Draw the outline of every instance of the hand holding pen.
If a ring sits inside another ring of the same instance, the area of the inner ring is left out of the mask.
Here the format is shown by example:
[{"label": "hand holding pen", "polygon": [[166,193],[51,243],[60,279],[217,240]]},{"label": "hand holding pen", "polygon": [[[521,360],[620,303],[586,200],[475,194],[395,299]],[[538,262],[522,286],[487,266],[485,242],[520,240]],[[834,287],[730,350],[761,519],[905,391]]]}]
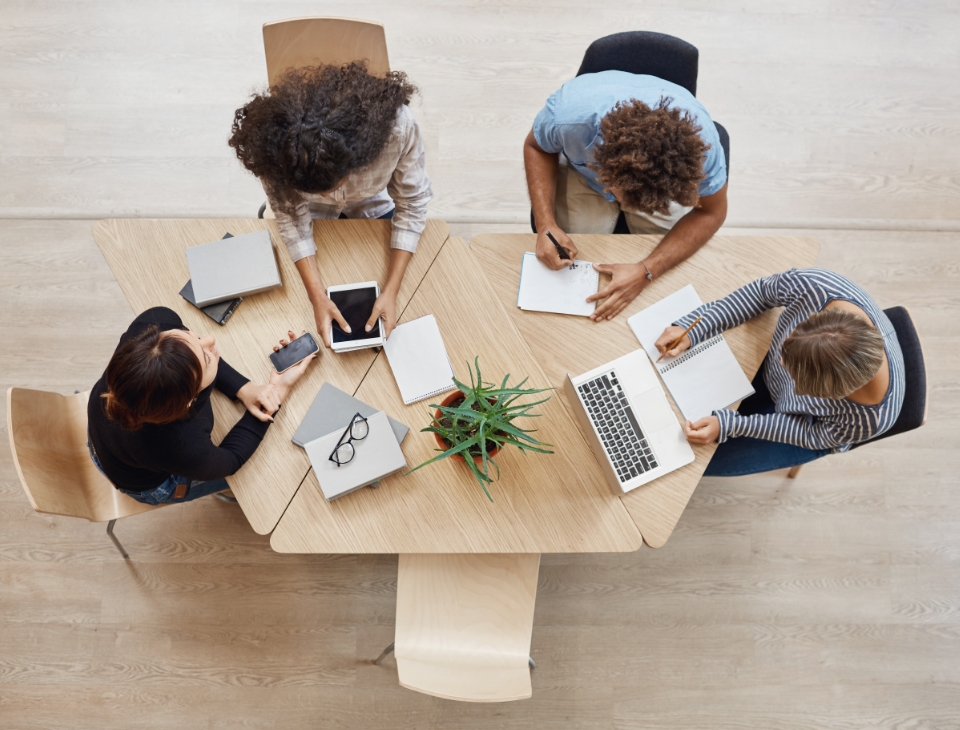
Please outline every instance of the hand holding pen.
[{"label": "hand holding pen", "polygon": [[661,353],[656,362],[660,362],[665,356],[669,355],[675,357],[691,346],[691,340],[687,335],[693,328],[699,324],[702,318],[698,316],[686,329],[676,326],[667,327],[655,343],[655,347]]},{"label": "hand holding pen", "polygon": [[556,226],[552,225],[538,232],[536,252],[538,260],[552,270],[560,270],[570,265],[576,258],[578,251],[575,245],[568,235]]}]

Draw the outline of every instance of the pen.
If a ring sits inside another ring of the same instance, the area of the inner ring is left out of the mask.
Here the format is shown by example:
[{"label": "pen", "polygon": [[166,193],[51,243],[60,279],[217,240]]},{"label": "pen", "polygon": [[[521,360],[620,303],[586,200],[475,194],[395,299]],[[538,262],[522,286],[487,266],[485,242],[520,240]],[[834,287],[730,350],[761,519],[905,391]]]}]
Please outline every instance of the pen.
[{"label": "pen", "polygon": [[547,231],[546,234],[547,236],[557,249],[559,256],[562,260],[569,260],[570,258],[569,254],[566,249],[561,246],[557,240],[552,234],[551,232]]},{"label": "pen", "polygon": [[702,317],[698,316],[694,322],[690,324],[678,338],[668,347],[664,351],[656,361],[658,364],[669,351],[676,347],[687,334],[701,321]]}]

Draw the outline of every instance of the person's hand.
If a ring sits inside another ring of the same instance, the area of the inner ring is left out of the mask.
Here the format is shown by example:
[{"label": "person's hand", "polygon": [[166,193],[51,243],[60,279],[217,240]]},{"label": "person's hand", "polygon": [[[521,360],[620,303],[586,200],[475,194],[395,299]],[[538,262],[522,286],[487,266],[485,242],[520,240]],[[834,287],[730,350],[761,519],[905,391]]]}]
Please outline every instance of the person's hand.
[{"label": "person's hand", "polygon": [[396,325],[396,292],[391,290],[382,292],[375,302],[371,315],[365,326],[365,331],[370,332],[376,324],[378,318],[383,317],[383,328],[384,339],[388,338]]},{"label": "person's hand", "polygon": [[691,346],[691,340],[689,334],[685,334],[677,345],[673,349],[667,350],[684,332],[685,328],[673,325],[666,328],[662,334],[655,343],[655,347],[662,356],[676,357]]},{"label": "person's hand", "polygon": [[350,333],[351,329],[335,303],[323,293],[314,304],[314,311],[317,330],[327,348],[331,347],[332,334],[331,333],[332,321],[337,321],[344,332]]},{"label": "person's hand", "polygon": [[[316,352],[295,365],[279,374],[275,369],[269,376],[269,384],[276,388],[281,402],[285,400],[290,390],[305,372],[310,362],[316,357]],[[288,331],[288,339],[281,339],[278,346],[274,346],[273,351],[277,352],[283,347],[289,344],[289,341],[295,339],[294,331]]]},{"label": "person's hand", "polygon": [[606,274],[612,277],[609,285],[599,292],[588,297],[587,302],[605,300],[590,317],[593,321],[609,320],[618,315],[642,290],[648,282],[645,266],[638,264],[594,264],[593,268],[600,274]]},{"label": "person's hand", "polygon": [[695,422],[686,421],[683,426],[684,433],[688,441],[693,444],[702,445],[709,444],[717,440],[720,433],[720,426],[718,417],[712,415],[700,419]]},{"label": "person's hand", "polygon": [[[570,237],[562,230],[555,225],[538,232],[536,251],[536,256],[544,265],[553,270],[559,270],[572,264],[578,255],[578,250]],[[561,259],[557,248],[546,235],[548,231],[556,238],[561,247],[565,248],[569,255],[570,259]]]},{"label": "person's hand", "polygon": [[254,417],[263,422],[273,422],[272,414],[280,407],[282,399],[276,386],[270,384],[258,385],[248,381],[237,393],[237,397]]}]

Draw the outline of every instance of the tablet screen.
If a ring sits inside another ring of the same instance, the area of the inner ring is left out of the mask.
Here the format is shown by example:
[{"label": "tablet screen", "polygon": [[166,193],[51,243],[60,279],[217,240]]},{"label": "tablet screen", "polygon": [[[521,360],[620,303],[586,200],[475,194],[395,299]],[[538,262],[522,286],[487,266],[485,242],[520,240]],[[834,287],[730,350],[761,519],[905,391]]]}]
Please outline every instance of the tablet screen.
[{"label": "tablet screen", "polygon": [[376,338],[381,336],[379,319],[369,333],[365,331],[366,324],[372,312],[377,296],[375,287],[368,287],[355,289],[330,292],[330,297],[336,305],[352,330],[351,334],[345,333],[334,319],[332,326],[333,343],[339,343]]}]

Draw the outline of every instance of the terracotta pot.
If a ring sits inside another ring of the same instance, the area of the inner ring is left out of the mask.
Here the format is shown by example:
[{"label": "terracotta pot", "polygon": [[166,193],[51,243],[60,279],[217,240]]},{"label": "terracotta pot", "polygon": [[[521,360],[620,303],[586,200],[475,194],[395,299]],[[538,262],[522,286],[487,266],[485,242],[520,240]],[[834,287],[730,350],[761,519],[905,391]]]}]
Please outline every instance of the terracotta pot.
[{"label": "terracotta pot", "polygon": [[[446,407],[451,407],[458,401],[462,401],[464,397],[463,393],[458,390],[450,393],[442,400],[440,405]],[[435,438],[441,449],[446,450],[450,448],[451,444],[439,434],[434,433]],[[488,458],[495,456],[503,448],[498,444],[492,449],[487,451]],[[464,463],[466,458],[461,454],[455,454],[449,457]],[[443,414],[438,408],[435,412],[435,424],[438,424]],[[476,463],[482,463],[482,456],[474,455],[473,458]]]}]

